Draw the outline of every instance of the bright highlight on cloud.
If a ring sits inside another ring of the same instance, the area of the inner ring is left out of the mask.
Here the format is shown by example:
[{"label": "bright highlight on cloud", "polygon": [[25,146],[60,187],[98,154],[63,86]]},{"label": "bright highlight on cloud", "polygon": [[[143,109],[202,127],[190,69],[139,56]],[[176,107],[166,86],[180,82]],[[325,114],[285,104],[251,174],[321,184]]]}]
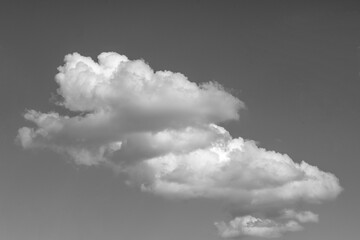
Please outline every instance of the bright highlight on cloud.
[{"label": "bright highlight on cloud", "polygon": [[171,198],[209,198],[236,205],[238,210],[249,214],[237,215],[228,223],[223,222],[215,223],[220,235],[225,238],[235,238],[247,235],[272,238],[280,236],[284,233],[302,230],[300,223],[317,222],[319,217],[310,211],[296,211],[297,203],[319,203],[336,197],[342,191],[338,180],[333,174],[324,172],[304,162],[296,163],[288,155],[266,150],[257,146],[254,141],[237,138],[233,138],[227,130],[217,125],[221,122],[239,119],[239,110],[245,106],[241,101],[225,91],[221,85],[212,82],[199,85],[188,80],[183,74],[166,71],[154,71],[142,60],[130,60],[125,56],[112,52],[99,54],[97,62],[76,53],[65,56],[65,65],[60,67],[55,81],[59,84],[58,93],[62,99],[58,104],[69,112],[69,117],[55,112],[43,113],[32,110],[27,111],[23,117],[35,125],[35,128],[24,127],[19,129],[17,138],[24,148],[46,148],[66,155],[76,163],[82,165],[97,165],[101,164],[115,167],[129,177],[129,183],[139,186],[142,190]]}]

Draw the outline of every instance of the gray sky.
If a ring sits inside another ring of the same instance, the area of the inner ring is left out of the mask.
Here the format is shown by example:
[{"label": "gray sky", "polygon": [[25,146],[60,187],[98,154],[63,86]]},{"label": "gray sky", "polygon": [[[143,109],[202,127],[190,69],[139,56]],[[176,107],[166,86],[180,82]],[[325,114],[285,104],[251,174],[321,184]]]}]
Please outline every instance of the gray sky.
[{"label": "gray sky", "polygon": [[[223,85],[231,94],[245,103],[246,109],[241,109],[239,121],[219,122],[234,137],[255,140],[260,147],[287,154],[297,163],[304,161],[336,176],[344,190],[336,199],[319,204],[309,204],[303,209],[319,214],[319,223],[304,223],[304,230],[287,234],[279,239],[295,240],[306,239],[356,239],[358,229],[359,175],[358,146],[360,111],[359,86],[360,5],[354,1],[298,1],[197,1],[192,3],[144,2],[121,3],[117,1],[21,2],[14,3],[9,1],[0,5],[0,102],[1,106],[0,147],[0,239],[57,240],[93,240],[102,239],[151,240],[186,239],[207,240],[220,239],[213,222],[232,220],[228,204],[206,199],[172,200],[125,185],[127,177],[100,166],[88,166],[76,164],[68,156],[41,149],[24,150],[15,140],[19,128],[32,125],[22,117],[27,110],[67,112],[54,104],[52,96],[59,86],[54,80],[58,67],[64,64],[64,55],[75,52],[95,59],[100,53],[112,51],[125,55],[130,59],[144,59],[155,71],[168,70],[186,75],[190,81],[198,83],[216,81]],[[300,202],[296,207],[303,210]]]}]

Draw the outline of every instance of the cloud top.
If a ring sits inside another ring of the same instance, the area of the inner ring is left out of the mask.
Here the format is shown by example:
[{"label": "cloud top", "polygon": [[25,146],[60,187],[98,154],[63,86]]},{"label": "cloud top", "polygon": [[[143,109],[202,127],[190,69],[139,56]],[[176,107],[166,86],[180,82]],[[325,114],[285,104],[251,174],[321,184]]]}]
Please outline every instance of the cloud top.
[{"label": "cloud top", "polygon": [[112,52],[99,54],[97,62],[77,53],[67,55],[63,66],[59,67],[55,79],[59,86],[57,93],[61,99],[57,104],[64,108],[69,115],[54,112],[44,113],[29,109],[23,116],[35,126],[19,128],[17,139],[24,148],[47,148],[66,155],[76,163],[82,165],[97,165],[102,164],[114,167],[129,177],[128,183],[139,186],[142,190],[171,198],[209,198],[236,205],[237,212],[246,212],[250,214],[238,214],[229,223],[221,222],[215,224],[221,236],[227,238],[240,237],[246,235],[268,237],[277,237],[287,232],[298,231],[303,228],[299,223],[318,222],[318,215],[308,211],[297,211],[296,207],[299,202],[304,204],[319,203],[336,197],[342,191],[338,180],[333,174],[325,172],[305,162],[297,163],[287,155],[268,150],[258,147],[254,141],[232,137],[228,131],[216,124],[226,121],[239,119],[239,110],[244,108],[244,103],[226,91],[220,84],[212,82],[199,84],[190,81],[182,74],[169,71],[154,71],[144,60],[130,60],[125,56]]},{"label": "cloud top", "polygon": [[[98,56],[98,62],[94,62],[91,58],[75,53],[65,56],[65,65],[58,68],[59,72],[55,78],[59,86],[57,91],[63,100],[57,104],[75,113],[74,117],[62,116],[57,113],[42,113],[32,110],[25,113],[25,118],[36,125],[37,129],[23,128],[19,130],[19,140],[24,147],[45,147],[69,154],[78,164],[92,165],[102,163],[114,150],[114,146],[119,146],[128,142],[135,145],[133,138],[141,139],[141,135],[153,142],[142,142],[148,148],[166,143],[160,138],[178,131],[180,134],[172,138],[172,144],[179,145],[173,141],[181,141],[190,146],[192,140],[206,141],[206,136],[214,134],[210,131],[204,131],[208,124],[231,120],[240,118],[238,112],[245,104],[225,91],[219,84],[211,82],[199,85],[189,81],[183,74],[166,71],[154,71],[142,60],[130,60],[125,56],[114,53],[103,53]],[[191,133],[196,135],[187,144],[180,138]],[[176,146],[167,146],[172,150]],[[159,146],[164,151],[165,146]]]}]

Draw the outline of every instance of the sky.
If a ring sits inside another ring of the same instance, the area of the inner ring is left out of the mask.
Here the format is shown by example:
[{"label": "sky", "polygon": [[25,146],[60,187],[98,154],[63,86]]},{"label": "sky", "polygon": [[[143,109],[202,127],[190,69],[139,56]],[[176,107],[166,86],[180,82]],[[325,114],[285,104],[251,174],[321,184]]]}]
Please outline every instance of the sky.
[{"label": "sky", "polygon": [[358,148],[360,111],[359,83],[360,33],[360,4],[355,1],[197,1],[188,2],[155,1],[2,1],[0,9],[0,222],[0,239],[13,240],[99,240],[169,240],[265,239],[270,238],[286,240],[316,239],[320,240],[355,239],[358,235],[360,165]]}]

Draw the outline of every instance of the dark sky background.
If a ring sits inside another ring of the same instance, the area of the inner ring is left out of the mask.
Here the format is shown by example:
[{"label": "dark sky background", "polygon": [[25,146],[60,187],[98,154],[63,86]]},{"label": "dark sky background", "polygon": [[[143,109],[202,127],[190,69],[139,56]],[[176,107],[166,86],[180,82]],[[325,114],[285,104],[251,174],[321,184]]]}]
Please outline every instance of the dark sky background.
[{"label": "dark sky background", "polygon": [[0,239],[13,240],[25,239],[30,240],[111,240],[116,239],[145,240],[214,240],[219,238],[213,225],[214,220],[228,217],[223,210],[204,200],[186,201],[170,201],[126,186],[122,177],[100,167],[77,166],[54,152],[37,150],[27,151],[15,143],[18,128],[27,124],[21,116],[27,108],[46,112],[56,108],[50,99],[57,88],[54,77],[66,54],[74,52],[95,58],[101,52],[114,51],[134,59],[142,58],[156,70],[169,70],[183,73],[193,82],[217,81],[246,104],[247,109],[241,111],[240,121],[221,124],[235,137],[240,136],[258,141],[261,147],[288,154],[297,162],[303,160],[337,176],[344,190],[335,201],[313,206],[313,210],[320,215],[319,223],[309,224],[305,230],[280,238],[290,240],[315,239],[322,240],[357,239],[359,230],[360,202],[359,146],[360,99],[359,95],[360,19],[360,4],[355,1],[196,1],[188,2],[128,1],[1,1],[0,10]]}]

